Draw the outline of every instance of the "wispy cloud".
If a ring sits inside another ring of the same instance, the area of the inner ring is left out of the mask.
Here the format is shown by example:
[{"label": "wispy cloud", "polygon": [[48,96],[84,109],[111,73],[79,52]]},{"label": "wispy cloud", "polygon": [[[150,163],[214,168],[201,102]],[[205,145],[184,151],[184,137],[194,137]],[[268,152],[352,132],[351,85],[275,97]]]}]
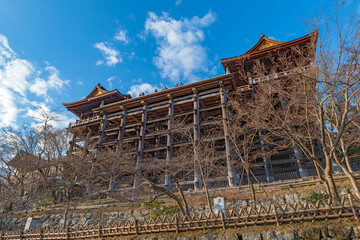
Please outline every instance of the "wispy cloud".
[{"label": "wispy cloud", "polygon": [[106,80],[108,83],[109,88],[112,89],[113,87],[112,81],[118,77],[115,76],[111,76],[113,77],[110,77]]},{"label": "wispy cloud", "polygon": [[294,32],[290,33],[287,33],[286,36],[289,37],[295,37],[297,34]]},{"label": "wispy cloud", "polygon": [[158,16],[154,13],[150,12],[145,24],[145,34],[150,34],[156,39],[157,47],[157,56],[153,59],[155,64],[160,70],[161,77],[168,78],[173,82],[177,82],[180,80],[191,82],[195,81],[209,73],[209,63],[206,48],[201,44],[205,37],[204,28],[212,24],[216,19],[216,15],[210,10],[205,16],[201,17],[196,16],[190,19],[186,18],[179,20],[172,18],[165,12],[162,16]]},{"label": "wispy cloud", "polygon": [[94,46],[95,48],[99,49],[105,59],[105,61],[103,60],[98,60],[96,63],[96,65],[100,65],[105,64],[108,66],[114,66],[118,63],[122,63],[122,59],[118,50],[110,46],[109,47],[109,43],[103,42],[98,42],[100,43],[95,43]]},{"label": "wispy cloud", "polygon": [[179,6],[182,2],[182,0],[176,0],[175,3],[176,6]]},{"label": "wispy cloud", "polygon": [[120,30],[115,34],[114,39],[122,42],[126,44],[130,43],[129,42],[129,40],[127,36],[127,31],[125,30]]},{"label": "wispy cloud", "polygon": [[274,40],[279,41],[276,37],[272,36],[269,36],[270,39]]}]

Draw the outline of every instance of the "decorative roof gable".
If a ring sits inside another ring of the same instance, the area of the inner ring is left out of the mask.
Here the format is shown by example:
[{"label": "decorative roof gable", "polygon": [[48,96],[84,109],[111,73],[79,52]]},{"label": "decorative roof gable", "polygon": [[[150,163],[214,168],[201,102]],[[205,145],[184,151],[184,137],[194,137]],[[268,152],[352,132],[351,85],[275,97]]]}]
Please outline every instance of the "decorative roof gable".
[{"label": "decorative roof gable", "polygon": [[253,47],[243,54],[243,55],[252,53],[263,49],[277,45],[284,43],[285,42],[279,41],[277,41],[269,38],[262,34],[259,40]]},{"label": "decorative roof gable", "polygon": [[87,99],[101,95],[110,92],[104,88],[99,82],[92,91],[85,99]]}]

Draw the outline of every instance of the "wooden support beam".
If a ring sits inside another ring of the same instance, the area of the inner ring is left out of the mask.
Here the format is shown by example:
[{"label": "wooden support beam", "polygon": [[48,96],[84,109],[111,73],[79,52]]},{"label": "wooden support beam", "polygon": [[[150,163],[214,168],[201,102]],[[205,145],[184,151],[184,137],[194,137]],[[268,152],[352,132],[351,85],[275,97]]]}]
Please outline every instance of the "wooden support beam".
[{"label": "wooden support beam", "polygon": [[72,137],[71,141],[69,141],[69,147],[66,153],[68,157],[69,156],[72,154],[74,146],[75,146],[76,142],[76,133],[74,133]]},{"label": "wooden support beam", "polygon": [[[170,95],[168,95],[169,100],[168,105],[169,105],[168,110],[168,114],[167,131],[168,129],[167,140],[166,159],[166,165],[168,166],[170,163],[173,153],[173,135],[172,128],[174,116],[174,100],[172,96]],[[169,191],[171,188],[171,178],[167,172],[165,175],[165,187],[166,185]]]},{"label": "wooden support beam", "polygon": [[195,190],[202,189],[202,184],[201,177],[199,169],[199,152],[200,132],[200,113],[199,108],[200,108],[198,92],[195,88],[192,89],[194,94],[192,101],[193,99],[193,124],[194,144],[194,188]]},{"label": "wooden support beam", "polygon": [[141,171],[141,164],[143,159],[144,153],[144,144],[146,129],[147,120],[147,116],[148,106],[146,102],[143,102],[142,120],[141,121],[142,124],[140,130],[140,136],[138,144],[137,158],[136,167],[138,174],[136,174],[134,180],[134,184],[133,186],[134,188],[138,186],[139,184],[139,174]]},{"label": "wooden support beam", "polygon": [[[303,163],[303,154],[298,146],[293,142],[293,151],[296,161],[297,170],[300,177],[308,177],[309,175],[307,170]],[[286,111],[287,105],[285,102],[281,101],[281,108],[285,111]]]},{"label": "wooden support beam", "polygon": [[[123,110],[122,116],[120,124],[120,127],[117,139],[116,152],[116,154],[118,157],[122,149],[122,144],[124,136],[125,131],[125,127],[127,115],[127,111],[125,110]],[[115,185],[116,176],[117,172],[116,166],[116,162],[114,162],[113,165],[112,172],[109,183],[109,191],[110,193],[114,191]]]},{"label": "wooden support beam", "polygon": [[75,183],[78,183],[79,181],[80,176],[79,171],[80,173],[80,168],[82,167],[82,163],[83,163],[88,153],[88,148],[92,133],[91,129],[89,127],[88,130],[86,138],[84,142],[84,144],[82,154],[80,160],[76,169]]},{"label": "wooden support beam", "polygon": [[95,174],[96,170],[96,163],[98,155],[100,151],[101,145],[101,143],[103,139],[108,117],[106,114],[102,122],[99,127],[101,129],[100,132],[100,136],[96,145],[96,150],[95,155],[93,159],[93,162],[90,175],[90,179],[89,179],[87,188],[86,193],[89,194],[91,193],[93,184],[93,178]]},{"label": "wooden support beam", "polygon": [[231,157],[231,142],[229,132],[228,123],[227,108],[226,110],[227,103],[226,90],[222,82],[220,82],[220,96],[222,115],[222,121],[224,133],[225,142],[226,158],[228,177],[228,182],[230,187],[232,187],[236,184],[235,181],[235,175]]},{"label": "wooden support beam", "polygon": [[273,169],[272,165],[271,158],[270,156],[267,156],[268,148],[264,141],[263,136],[264,133],[260,131],[259,134],[260,141],[261,147],[262,157],[264,162],[264,166],[266,178],[268,183],[270,183],[274,182],[275,178],[274,177]]}]

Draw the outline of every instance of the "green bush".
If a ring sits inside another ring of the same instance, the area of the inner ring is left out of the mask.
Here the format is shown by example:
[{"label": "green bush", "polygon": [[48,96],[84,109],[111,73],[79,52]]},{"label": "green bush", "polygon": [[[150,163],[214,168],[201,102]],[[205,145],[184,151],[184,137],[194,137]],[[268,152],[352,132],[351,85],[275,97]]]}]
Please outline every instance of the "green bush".
[{"label": "green bush", "polygon": [[176,205],[172,206],[170,206],[168,207],[164,206],[160,208],[156,208],[155,210],[151,211],[151,217],[156,218],[162,216],[172,216],[177,212],[179,212],[179,207]]},{"label": "green bush", "polygon": [[311,202],[315,204],[317,203],[317,201],[325,200],[329,198],[329,195],[325,193],[319,192],[313,192],[307,196],[302,198],[302,200]]},{"label": "green bush", "polygon": [[37,205],[41,207],[45,207],[50,205],[54,203],[55,201],[55,200],[51,194],[52,193],[44,193],[42,197],[42,200],[38,201]]},{"label": "green bush", "polygon": [[[155,200],[151,202],[146,202],[141,203],[141,208],[151,209],[155,208],[159,208],[163,203],[163,201],[159,200]],[[152,200],[150,199],[148,199],[148,201]]]}]

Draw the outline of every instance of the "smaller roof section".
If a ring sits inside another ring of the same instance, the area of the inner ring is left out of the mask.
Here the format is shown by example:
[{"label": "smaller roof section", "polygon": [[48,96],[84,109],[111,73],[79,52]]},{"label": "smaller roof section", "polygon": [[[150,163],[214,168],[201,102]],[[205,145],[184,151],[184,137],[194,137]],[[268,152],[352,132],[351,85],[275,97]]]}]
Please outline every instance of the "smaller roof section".
[{"label": "smaller roof section", "polygon": [[261,35],[257,43],[250,49],[244,53],[238,56],[227,58],[221,59],[221,64],[223,64],[224,68],[225,70],[228,63],[229,65],[230,63],[243,58],[250,59],[256,58],[264,55],[270,52],[271,52],[292,47],[297,45],[306,44],[311,42],[311,40],[315,40],[316,42],[318,31],[315,31],[311,33],[302,37],[289,41],[286,42],[274,40],[269,38],[262,34]]},{"label": "smaller roof section", "polygon": [[80,118],[82,114],[84,114],[91,113],[93,108],[95,108],[99,107],[101,103],[108,104],[120,101],[131,98],[131,94],[124,94],[120,93],[117,89],[110,91],[106,89],[105,89],[99,82],[87,97],[86,97],[82,100],[70,103],[63,103],[63,104],[66,108]]},{"label": "smaller roof section", "polygon": [[44,168],[50,166],[49,162],[44,160],[38,156],[36,156],[30,153],[28,153],[22,150],[20,150],[13,159],[12,159],[8,162],[9,166],[13,167],[17,169],[17,171],[24,173],[29,172],[37,170],[35,169]]}]

